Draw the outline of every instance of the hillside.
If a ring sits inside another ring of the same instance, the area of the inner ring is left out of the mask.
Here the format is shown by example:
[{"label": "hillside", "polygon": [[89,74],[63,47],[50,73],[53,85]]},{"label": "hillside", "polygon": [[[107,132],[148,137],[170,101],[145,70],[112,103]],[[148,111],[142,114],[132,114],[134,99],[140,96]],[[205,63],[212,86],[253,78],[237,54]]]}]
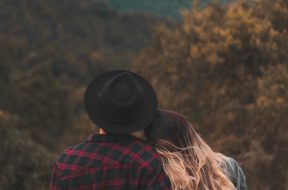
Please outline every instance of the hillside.
[{"label": "hillside", "polygon": [[[180,10],[189,8],[188,9],[192,7],[192,0],[94,0],[97,1],[102,1],[106,2],[110,5],[118,10],[123,11],[133,12],[138,11],[142,12],[151,13],[160,16],[167,16],[173,18],[180,18]],[[204,5],[213,1],[214,0],[200,0],[200,4]],[[220,0],[220,2],[225,3],[233,1],[234,0]]]},{"label": "hillside", "polygon": [[94,75],[97,73],[91,73],[96,67],[105,69],[111,65],[122,66],[127,65],[129,55],[143,48],[150,39],[150,27],[161,20],[144,13],[122,13],[102,2],[95,2],[91,0],[82,0],[84,1],[72,0],[68,1],[48,0],[37,1],[27,0],[20,1],[16,0],[3,0],[0,4],[0,38],[13,44],[12,46],[19,52],[13,57],[23,65],[29,66],[46,62],[52,67],[53,73],[58,76],[66,75],[75,77],[80,80],[87,79],[87,73]]}]

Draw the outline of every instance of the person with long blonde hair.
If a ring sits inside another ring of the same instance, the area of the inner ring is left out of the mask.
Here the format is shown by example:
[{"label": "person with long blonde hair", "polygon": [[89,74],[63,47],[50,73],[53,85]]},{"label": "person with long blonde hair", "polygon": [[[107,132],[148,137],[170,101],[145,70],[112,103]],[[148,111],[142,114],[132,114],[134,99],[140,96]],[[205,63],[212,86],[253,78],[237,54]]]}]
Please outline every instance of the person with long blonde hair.
[{"label": "person with long blonde hair", "polygon": [[170,179],[173,190],[247,190],[246,180],[241,168],[235,160],[224,155],[213,151],[197,133],[187,119],[178,113],[166,110],[159,110],[158,113],[151,124],[145,130],[145,135],[148,141],[155,149],[159,153],[163,166],[164,170]]}]

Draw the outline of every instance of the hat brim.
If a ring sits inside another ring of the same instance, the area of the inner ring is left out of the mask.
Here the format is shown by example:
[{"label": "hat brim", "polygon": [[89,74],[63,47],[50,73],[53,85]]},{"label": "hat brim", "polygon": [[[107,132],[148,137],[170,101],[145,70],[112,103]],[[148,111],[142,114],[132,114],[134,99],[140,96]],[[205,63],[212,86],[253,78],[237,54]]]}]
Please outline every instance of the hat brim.
[{"label": "hat brim", "polygon": [[[114,70],[116,71],[111,71],[103,74],[95,78],[88,86],[84,96],[84,106],[86,111],[88,115],[97,126],[98,127],[111,132],[125,134],[130,133],[146,128],[152,121],[156,115],[158,106],[157,99],[156,95],[154,90],[147,80],[140,76],[132,72],[123,70]],[[144,105],[139,116],[135,119],[123,122],[119,122],[110,120],[106,118],[102,111],[100,102],[97,97],[98,94],[102,89],[106,82],[123,72],[129,73],[133,77],[143,90],[144,100]]]}]

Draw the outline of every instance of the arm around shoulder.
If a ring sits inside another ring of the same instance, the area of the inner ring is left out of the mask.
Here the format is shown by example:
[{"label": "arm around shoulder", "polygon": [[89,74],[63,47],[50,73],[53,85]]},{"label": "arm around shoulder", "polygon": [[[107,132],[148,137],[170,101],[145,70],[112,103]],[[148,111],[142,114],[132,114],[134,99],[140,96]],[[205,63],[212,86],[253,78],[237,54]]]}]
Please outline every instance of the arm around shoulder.
[{"label": "arm around shoulder", "polygon": [[246,179],[246,178],[242,169],[238,163],[232,158],[228,157],[227,160],[227,170],[233,183],[237,189],[238,190],[248,190]]},{"label": "arm around shoulder", "polygon": [[169,178],[166,174],[162,168],[154,172],[151,172],[149,176],[150,178],[148,184],[148,188],[146,189],[153,190],[172,190],[171,188],[171,184]]}]

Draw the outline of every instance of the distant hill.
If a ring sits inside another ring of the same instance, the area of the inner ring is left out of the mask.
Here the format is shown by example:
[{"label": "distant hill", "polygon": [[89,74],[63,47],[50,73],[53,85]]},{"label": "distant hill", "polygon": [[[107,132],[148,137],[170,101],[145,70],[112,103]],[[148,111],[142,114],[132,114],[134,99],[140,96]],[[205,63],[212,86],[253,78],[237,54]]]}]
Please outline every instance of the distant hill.
[{"label": "distant hill", "polygon": [[44,39],[50,43],[55,42],[62,46],[72,45],[76,47],[80,45],[93,47],[98,49],[101,48],[111,48],[116,51],[126,49],[133,50],[137,50],[143,47],[149,37],[150,33],[149,29],[158,19],[147,14],[139,13],[119,13],[119,11],[103,2],[94,2],[91,0],[71,0],[67,1],[49,0],[34,1],[28,0],[19,1],[17,0],[3,0],[0,4],[0,34],[16,38],[25,38],[30,43],[30,47],[35,44],[42,43]]},{"label": "distant hill", "polygon": [[[180,14],[179,14],[181,9],[188,9],[192,7],[192,0],[93,0],[96,1],[102,1],[106,2],[112,6],[113,7],[121,11],[137,11],[150,13],[161,16],[166,16],[174,18],[180,18]],[[214,0],[200,0],[201,4],[204,5],[209,3],[213,1]],[[218,0],[222,3],[226,3],[234,0]]]},{"label": "distant hill", "polygon": [[[151,33],[151,27],[164,19],[144,13],[123,13],[103,2],[96,2],[92,0],[43,0],[39,1],[27,0],[1,0],[0,7],[0,43],[3,51],[7,49],[3,44],[11,44],[17,53],[10,57],[14,57],[23,67],[35,65],[44,65],[44,61],[51,66],[54,74],[58,76],[64,75],[78,80],[87,79],[89,72],[100,71],[99,67],[107,68],[114,64],[120,67],[127,64],[129,56],[141,49],[148,43]],[[82,69],[82,76],[77,76],[75,73],[79,75],[80,67],[88,68],[84,65],[89,65],[89,69]],[[91,73],[92,77],[96,73]]]}]

